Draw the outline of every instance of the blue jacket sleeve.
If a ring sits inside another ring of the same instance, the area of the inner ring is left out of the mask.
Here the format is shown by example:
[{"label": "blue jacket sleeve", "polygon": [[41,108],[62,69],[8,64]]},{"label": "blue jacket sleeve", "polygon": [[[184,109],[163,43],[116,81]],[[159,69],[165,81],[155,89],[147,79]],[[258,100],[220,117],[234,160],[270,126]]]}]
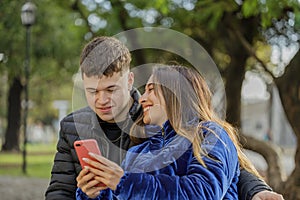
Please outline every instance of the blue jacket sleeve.
[{"label": "blue jacket sleeve", "polygon": [[110,200],[115,199],[113,195],[111,190],[109,189],[104,190],[100,192],[100,193],[97,197],[93,199],[94,198],[90,198],[79,188],[77,188],[76,193],[76,200]]},{"label": "blue jacket sleeve", "polygon": [[[232,182],[238,182],[239,168],[237,153],[234,145],[227,135],[227,134],[224,130],[223,133],[218,136],[210,134],[206,137],[207,141],[202,144],[202,148],[206,150],[213,159],[205,157],[203,159],[207,166],[207,169],[197,161],[195,157],[192,158],[187,169],[186,175],[182,176],[176,176],[178,175],[171,176],[163,174],[155,174],[155,175],[143,173],[133,173],[125,172],[114,194],[120,199],[168,199],[173,200],[178,199],[182,200],[187,199],[223,199],[226,192],[227,193]],[[237,188],[235,187],[232,192],[236,194],[237,198]]]}]

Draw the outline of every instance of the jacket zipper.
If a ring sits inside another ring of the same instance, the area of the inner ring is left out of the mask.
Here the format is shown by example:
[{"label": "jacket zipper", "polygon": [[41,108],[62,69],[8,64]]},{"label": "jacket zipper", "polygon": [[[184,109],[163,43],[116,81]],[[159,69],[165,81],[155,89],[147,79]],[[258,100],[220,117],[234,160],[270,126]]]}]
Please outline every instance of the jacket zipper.
[{"label": "jacket zipper", "polygon": [[164,127],[161,129],[163,141],[163,148],[165,145],[165,132]]}]

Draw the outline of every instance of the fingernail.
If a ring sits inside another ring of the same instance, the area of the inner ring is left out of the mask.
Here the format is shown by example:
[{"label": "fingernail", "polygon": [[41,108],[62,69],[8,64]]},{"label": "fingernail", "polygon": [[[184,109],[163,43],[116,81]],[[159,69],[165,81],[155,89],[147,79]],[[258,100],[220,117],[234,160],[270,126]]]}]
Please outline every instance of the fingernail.
[{"label": "fingernail", "polygon": [[96,155],[94,153],[90,152],[88,153],[89,155],[94,157]]},{"label": "fingernail", "polygon": [[90,159],[86,158],[82,158],[83,161],[88,161]]}]

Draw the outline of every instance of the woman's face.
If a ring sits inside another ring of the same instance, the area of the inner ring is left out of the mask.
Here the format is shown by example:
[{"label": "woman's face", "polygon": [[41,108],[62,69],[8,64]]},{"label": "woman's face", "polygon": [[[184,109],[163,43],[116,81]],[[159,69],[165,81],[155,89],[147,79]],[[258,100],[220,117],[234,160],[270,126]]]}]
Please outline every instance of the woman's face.
[{"label": "woman's face", "polygon": [[162,94],[160,90],[158,90],[158,94],[155,94],[154,89],[153,77],[151,76],[148,81],[145,87],[145,91],[143,95],[141,97],[139,101],[143,108],[143,122],[146,124],[150,124],[162,126],[165,121],[167,120],[166,108],[164,99],[162,98]]}]

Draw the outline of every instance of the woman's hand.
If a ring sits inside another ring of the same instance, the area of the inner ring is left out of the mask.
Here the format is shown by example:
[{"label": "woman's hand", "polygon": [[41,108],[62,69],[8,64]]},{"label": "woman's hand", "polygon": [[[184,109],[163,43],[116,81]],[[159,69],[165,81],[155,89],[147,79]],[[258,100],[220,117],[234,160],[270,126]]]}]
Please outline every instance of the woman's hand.
[{"label": "woman's hand", "polygon": [[[86,167],[86,168],[90,173],[94,175],[95,176],[90,178],[94,178],[97,181],[102,183],[112,190],[115,190],[120,181],[121,177],[125,174],[123,170],[120,166],[113,162],[107,159],[102,156],[91,153],[89,153],[90,156],[96,160],[91,160],[86,158],[83,160],[91,166],[92,167]],[[90,184],[94,186],[94,182]],[[89,180],[90,177],[85,178]]]},{"label": "woman's hand", "polygon": [[99,195],[100,191],[107,188],[108,187],[102,186],[104,185],[100,186],[99,183],[100,182],[94,179],[95,175],[92,173],[90,173],[88,169],[83,169],[79,174],[76,179],[77,181],[77,187],[79,187],[85,194],[91,198],[95,198]]}]

